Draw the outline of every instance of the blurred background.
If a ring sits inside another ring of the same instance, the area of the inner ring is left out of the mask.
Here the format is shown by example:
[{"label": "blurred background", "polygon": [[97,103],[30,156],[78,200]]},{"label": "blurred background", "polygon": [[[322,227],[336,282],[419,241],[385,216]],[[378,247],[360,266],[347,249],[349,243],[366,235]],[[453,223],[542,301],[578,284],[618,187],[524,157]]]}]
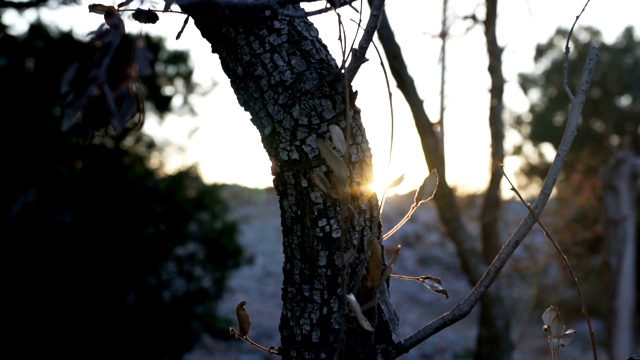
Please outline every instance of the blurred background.
[{"label": "blurred background", "polygon": [[[109,87],[117,88],[133,50],[139,67],[138,88],[114,100],[130,122],[115,125],[105,98],[86,93],[96,59],[102,59],[94,39],[108,45],[112,39],[96,30],[104,19],[88,12],[85,1],[0,2],[0,99],[4,129],[2,144],[6,162],[2,200],[2,234],[7,326],[12,341],[28,355],[61,353],[75,358],[89,354],[156,359],[262,358],[244,344],[227,341],[236,303],[245,298],[255,323],[253,338],[277,346],[282,255],[277,200],[270,187],[270,165],[256,130],[238,104],[210,48],[191,24],[179,40],[175,39],[184,18],[176,14],[162,14],[158,25],[142,25],[124,16],[128,36],[114,46],[114,63],[108,64]],[[640,4],[618,1],[614,5],[590,4],[573,35],[569,83],[575,86],[589,45],[599,44],[602,51],[577,138],[544,220],[574,265],[590,311],[599,329],[598,345],[607,356],[622,260],[631,248],[636,260],[626,270],[637,274],[638,177],[640,142],[640,39],[633,27]],[[485,42],[477,18],[483,18],[482,1],[463,1],[449,6],[446,87],[441,89],[442,42],[440,36],[442,4],[389,2],[386,9],[430,115],[439,113],[440,93],[445,97],[447,180],[455,187],[471,229],[477,229],[480,197],[488,183],[490,156],[488,118],[489,89]],[[498,18],[498,42],[504,46],[506,166],[525,194],[533,194],[543,180],[561,136],[569,104],[562,85],[562,64],[567,31],[584,2],[501,3]],[[580,306],[557,255],[539,232],[531,235],[508,269],[512,308],[507,311],[522,325],[513,334],[520,358],[536,358],[547,351],[539,317],[548,305],[557,304],[581,336],[571,358],[582,359],[590,350]],[[375,52],[354,84],[376,161],[376,189],[404,172],[406,179],[382,214],[385,227],[392,227],[409,207],[411,194],[427,173],[410,112],[392,83],[395,114],[393,155],[389,164],[390,128],[388,96]],[[442,277],[453,296],[447,301],[427,292],[416,296],[415,284],[397,285],[394,297],[398,298],[404,331],[409,332],[459,301],[469,291],[451,244],[447,242],[433,207],[427,207],[391,239],[407,248],[398,269],[412,276],[426,272]],[[473,351],[474,341],[460,341],[455,334],[473,340],[478,316],[473,314],[454,330],[409,357],[442,359],[468,356]],[[506,204],[501,211],[501,234],[507,238],[525,213],[503,185]],[[327,14],[313,19],[334,54],[340,54],[335,16]],[[64,122],[81,104],[91,121],[78,124]],[[416,312],[427,307],[434,310],[417,317]],[[638,319],[637,301],[629,311]],[[354,18],[358,15],[343,8],[344,15]],[[639,324],[633,320],[636,344]],[[143,5],[162,9],[162,3]]]}]

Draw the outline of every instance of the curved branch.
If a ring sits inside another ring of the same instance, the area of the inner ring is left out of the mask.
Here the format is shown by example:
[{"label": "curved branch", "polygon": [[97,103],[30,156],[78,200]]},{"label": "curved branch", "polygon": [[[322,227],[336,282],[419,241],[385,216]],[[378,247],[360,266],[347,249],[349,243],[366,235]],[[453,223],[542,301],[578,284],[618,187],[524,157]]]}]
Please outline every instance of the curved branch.
[{"label": "curved branch", "polygon": [[511,255],[524,239],[536,222],[536,218],[539,217],[547,203],[556,181],[565,162],[570,148],[577,133],[577,128],[582,110],[588,93],[597,61],[599,49],[593,46],[589,52],[583,71],[578,92],[571,106],[570,115],[558,151],[549,171],[539,195],[530,212],[504,246],[491,265],[471,292],[464,300],[457,304],[448,312],[428,324],[397,344],[395,349],[395,355],[398,356],[407,352],[428,338],[467,316],[484,293],[495,280]]}]

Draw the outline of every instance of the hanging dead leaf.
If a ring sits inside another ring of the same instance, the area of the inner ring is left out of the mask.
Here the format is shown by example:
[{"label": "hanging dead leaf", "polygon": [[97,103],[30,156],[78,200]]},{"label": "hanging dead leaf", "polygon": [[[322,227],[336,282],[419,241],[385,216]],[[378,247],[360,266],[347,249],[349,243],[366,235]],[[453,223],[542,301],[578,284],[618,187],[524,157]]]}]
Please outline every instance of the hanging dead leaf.
[{"label": "hanging dead leaf", "polygon": [[568,329],[561,335],[559,340],[562,347],[566,346],[570,344],[574,341],[576,333],[577,332],[573,329]]},{"label": "hanging dead leaf", "polygon": [[414,206],[418,206],[424,202],[428,201],[434,197],[439,181],[439,177],[436,169],[433,169],[416,192],[414,199]]},{"label": "hanging dead leaf", "polygon": [[182,26],[180,30],[176,36],[176,40],[180,39],[180,38],[188,23],[190,16],[187,16],[184,21]]},{"label": "hanging dead leaf", "polygon": [[429,277],[422,280],[422,284],[430,290],[435,292],[444,296],[448,299],[449,297],[448,291],[441,286],[442,284],[439,278]]},{"label": "hanging dead leaf", "polygon": [[565,325],[556,306],[550,305],[544,312],[542,316],[543,322],[544,323],[543,328],[544,331],[549,333],[551,337],[557,337],[563,334],[565,330]]},{"label": "hanging dead leaf", "polygon": [[137,8],[132,15],[132,18],[137,21],[144,24],[154,24],[159,20],[159,16],[154,11],[149,9],[148,10],[140,9],[142,8]]},{"label": "hanging dead leaf", "polygon": [[355,315],[358,321],[363,328],[368,331],[374,331],[374,330],[367,318],[363,315],[360,305],[353,294],[350,293],[345,296],[348,303],[352,311]]},{"label": "hanging dead leaf", "polygon": [[125,1],[118,4],[117,7],[120,8],[127,6],[133,2],[133,0],[125,0]]},{"label": "hanging dead leaf", "polygon": [[239,325],[239,334],[244,337],[247,337],[250,331],[251,321],[248,313],[245,307],[246,301],[244,300],[237,304],[236,310],[236,314]]},{"label": "hanging dead leaf", "polygon": [[115,13],[119,10],[112,6],[108,6],[100,4],[89,4],[88,7],[90,13],[94,13],[102,15],[104,15],[108,13]]}]

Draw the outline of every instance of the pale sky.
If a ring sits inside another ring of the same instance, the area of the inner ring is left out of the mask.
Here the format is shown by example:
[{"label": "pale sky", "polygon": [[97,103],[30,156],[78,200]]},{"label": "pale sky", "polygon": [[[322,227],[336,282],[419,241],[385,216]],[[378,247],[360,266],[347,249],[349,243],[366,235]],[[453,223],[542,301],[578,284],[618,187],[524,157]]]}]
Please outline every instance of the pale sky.
[{"label": "pale sky", "polygon": [[[151,118],[145,124],[144,130],[160,139],[172,141],[184,147],[184,151],[170,152],[166,163],[171,169],[198,162],[202,176],[207,182],[236,183],[251,187],[272,187],[269,160],[249,116],[239,105],[215,55],[191,22],[179,41],[174,40],[185,18],[181,15],[160,13],[160,21],[154,25],[144,25],[131,21],[126,23],[128,33],[146,32],[167,37],[167,48],[189,50],[195,70],[194,80],[208,86],[215,81],[219,85],[205,97],[194,96],[190,99],[198,113],[197,117],[168,116],[161,127]],[[484,18],[484,7],[476,0],[449,1],[448,17],[451,37],[447,44],[447,68],[445,98],[445,150],[447,158],[447,180],[462,192],[481,191],[487,186],[489,170],[488,92],[490,85],[483,28],[479,26],[465,34],[468,24],[461,18],[475,11],[479,18]],[[428,173],[412,117],[402,97],[391,78],[395,116],[395,136],[391,168],[387,168],[389,148],[390,119],[387,91],[377,56],[372,47],[367,57],[371,60],[363,66],[354,83],[354,88],[359,93],[358,102],[374,157],[376,180],[385,183],[405,173],[405,181],[398,191],[405,192],[417,188]],[[518,112],[525,112],[529,103],[517,84],[517,74],[534,70],[533,57],[536,44],[546,41],[558,27],[569,28],[584,5],[584,0],[504,0],[499,3],[497,36],[500,45],[505,47],[503,58],[503,70],[506,80],[504,100],[506,107]],[[442,1],[406,0],[387,0],[386,7],[390,22],[431,119],[435,121],[439,116],[440,70],[439,58],[441,43],[437,36],[441,27]],[[590,25],[602,30],[606,42],[613,41],[627,25],[639,25],[640,0],[592,0],[577,25]],[[114,4],[118,2],[93,0],[78,6],[67,6],[58,11],[38,10],[42,19],[55,21],[63,29],[71,29],[81,36],[98,27],[103,20],[101,16],[88,14],[87,3]],[[336,14],[328,13],[312,18],[325,42],[338,60],[339,52]],[[5,13],[5,23],[14,25],[16,29],[24,28],[26,22],[10,10]],[[352,9],[341,9],[344,24],[358,16]],[[507,169],[517,167],[517,159],[506,161]],[[28,20],[36,17],[36,10],[23,14]],[[151,7],[161,9],[162,2],[151,2]],[[346,35],[353,36],[355,31],[352,25]],[[517,141],[517,134],[511,134],[510,140]],[[320,3],[310,4],[316,8]]]}]

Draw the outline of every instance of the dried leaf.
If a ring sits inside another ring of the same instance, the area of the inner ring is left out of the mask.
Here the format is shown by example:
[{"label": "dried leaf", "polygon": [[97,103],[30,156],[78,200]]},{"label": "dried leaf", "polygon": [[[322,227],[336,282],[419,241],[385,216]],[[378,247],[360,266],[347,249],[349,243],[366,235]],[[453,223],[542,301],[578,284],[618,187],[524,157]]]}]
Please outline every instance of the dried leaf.
[{"label": "dried leaf", "polygon": [[335,125],[330,125],[329,128],[331,136],[332,142],[337,149],[345,156],[346,156],[347,152],[347,145],[343,131],[337,126]]},{"label": "dried leaf", "polygon": [[552,305],[551,304],[544,312],[542,316],[543,324],[544,324],[543,329],[545,332],[549,332],[549,328],[548,328],[551,323],[552,319],[557,315],[558,311],[556,307]]},{"label": "dried leaf", "polygon": [[436,169],[433,169],[416,192],[414,199],[414,206],[418,206],[424,202],[426,202],[433,198],[437,189],[439,181],[439,177],[437,173]]},{"label": "dried leaf", "polygon": [[363,328],[368,331],[375,331],[371,325],[362,312],[360,305],[353,294],[350,293],[345,296],[348,303],[351,309],[355,315],[358,321]]},{"label": "dried leaf", "polygon": [[236,314],[239,325],[239,334],[244,337],[247,337],[250,331],[251,321],[248,313],[245,307],[247,301],[241,301],[236,308]]},{"label": "dried leaf", "polygon": [[383,279],[383,259],[380,242],[374,240],[370,242],[370,256],[368,262],[369,273],[368,274],[366,285],[372,288],[377,290],[381,286]]},{"label": "dried leaf", "polygon": [[403,182],[405,176],[403,173],[401,176],[397,178],[389,184],[386,188],[386,190],[392,189],[393,188],[399,185]]},{"label": "dried leaf", "polygon": [[543,329],[546,332],[550,333],[550,338],[557,338],[565,333],[565,325],[556,306],[550,305],[545,311],[542,316],[544,324]]},{"label": "dried leaf", "polygon": [[108,13],[115,13],[119,10],[112,6],[108,6],[100,4],[89,4],[88,7],[90,13],[94,13],[102,15],[104,15]]},{"label": "dried leaf", "polygon": [[441,286],[441,281],[438,280],[440,279],[432,278],[427,278],[422,281],[422,284],[430,290],[435,292],[444,296],[448,299],[449,297],[448,291]]},{"label": "dried leaf", "polygon": [[322,139],[318,139],[317,144],[321,154],[340,182],[341,183],[348,184],[348,180],[349,172],[347,167],[343,160],[339,157],[337,153]]},{"label": "dried leaf", "polygon": [[386,281],[390,276],[396,263],[397,263],[400,253],[401,249],[401,245],[397,245],[396,249],[394,250],[393,255],[390,261],[385,269],[384,273],[382,277],[382,281]]},{"label": "dried leaf", "polygon": [[332,198],[336,198],[337,196],[333,190],[332,191],[331,185],[328,179],[321,173],[317,173],[311,172],[310,177],[313,183],[321,190],[326,194],[332,197]]},{"label": "dried leaf", "polygon": [[574,341],[576,332],[574,329],[567,329],[560,337],[560,345],[564,347],[570,344]]},{"label": "dried leaf", "polygon": [[149,9],[148,10],[140,9],[142,8],[137,8],[132,15],[132,18],[137,21],[144,24],[154,24],[159,20],[159,16],[153,11]]},{"label": "dried leaf", "polygon": [[184,21],[182,26],[180,30],[176,36],[176,40],[180,39],[180,38],[188,23],[190,16],[187,16]]},{"label": "dried leaf", "polygon": [[121,8],[127,6],[133,2],[133,0],[125,0],[126,1],[119,3],[117,6],[119,10]]},{"label": "dried leaf", "polygon": [[549,325],[551,336],[553,337],[557,337],[564,333],[565,329],[565,326],[563,321],[559,313],[557,315],[552,318],[550,326]]}]

